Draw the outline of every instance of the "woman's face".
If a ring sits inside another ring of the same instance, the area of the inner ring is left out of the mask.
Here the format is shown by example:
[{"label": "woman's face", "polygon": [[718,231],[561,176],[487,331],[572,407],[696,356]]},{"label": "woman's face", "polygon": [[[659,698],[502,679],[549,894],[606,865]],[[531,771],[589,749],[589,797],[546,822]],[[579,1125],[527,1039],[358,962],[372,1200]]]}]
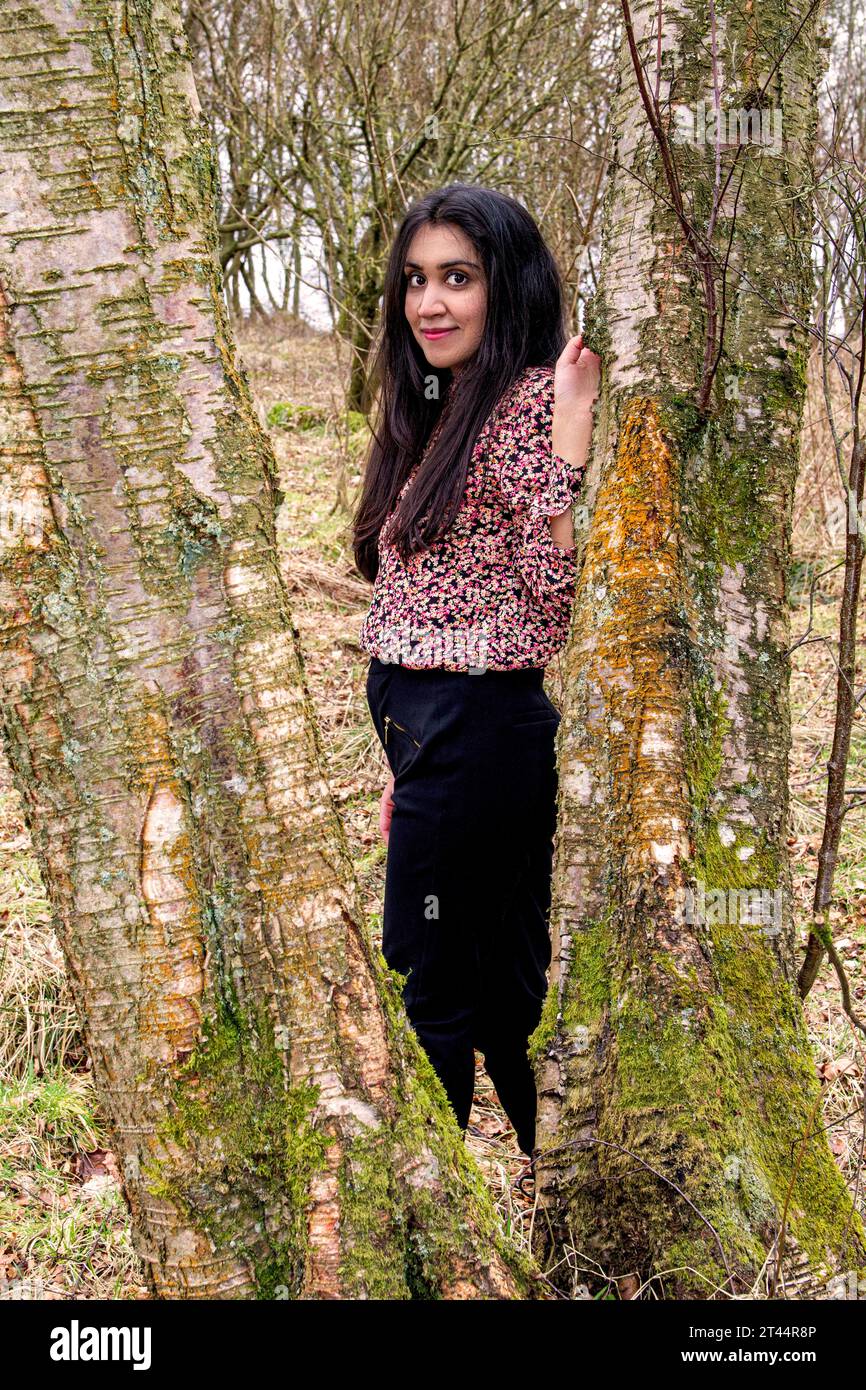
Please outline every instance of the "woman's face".
[{"label": "woman's face", "polygon": [[404,271],[407,280],[405,314],[427,361],[437,368],[458,368],[473,356],[481,342],[486,314],[486,286],[482,265],[474,245],[460,229],[449,223],[425,224],[416,232],[409,246]]}]

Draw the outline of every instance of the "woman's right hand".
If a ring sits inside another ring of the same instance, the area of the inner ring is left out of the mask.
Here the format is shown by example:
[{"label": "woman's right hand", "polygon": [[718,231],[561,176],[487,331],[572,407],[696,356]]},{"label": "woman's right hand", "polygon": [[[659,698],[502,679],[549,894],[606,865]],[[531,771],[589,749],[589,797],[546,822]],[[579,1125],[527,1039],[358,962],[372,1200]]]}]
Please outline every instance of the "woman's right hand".
[{"label": "woman's right hand", "polygon": [[394,776],[392,775],[386,785],[380,800],[379,825],[380,832],[386,844],[388,843],[393,807]]},{"label": "woman's right hand", "polygon": [[554,377],[554,422],[556,422],[557,408],[561,417],[590,411],[599,392],[600,382],[601,360],[599,356],[584,346],[582,332],[569,339],[556,363]]},{"label": "woman's right hand", "polygon": [[[584,469],[587,462],[593,425],[593,403],[599,391],[601,359],[583,346],[582,333],[569,340],[556,364],[554,380],[554,406],[552,423],[551,444],[553,451],[575,469]],[[559,537],[554,538],[563,543]]]}]

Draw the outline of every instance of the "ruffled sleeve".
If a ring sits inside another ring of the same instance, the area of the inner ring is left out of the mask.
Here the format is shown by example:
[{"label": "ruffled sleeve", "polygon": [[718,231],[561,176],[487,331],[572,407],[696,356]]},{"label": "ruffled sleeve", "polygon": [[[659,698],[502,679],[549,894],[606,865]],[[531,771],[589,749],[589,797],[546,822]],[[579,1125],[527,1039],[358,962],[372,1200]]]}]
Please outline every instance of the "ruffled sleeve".
[{"label": "ruffled sleeve", "polygon": [[585,468],[573,466],[552,451],[553,372],[547,371],[532,376],[519,388],[507,406],[494,448],[494,464],[498,488],[513,517],[518,532],[517,569],[537,604],[554,619],[561,619],[573,602],[577,565],[577,546],[562,547],[553,539],[548,518],[566,511],[581,493]]}]

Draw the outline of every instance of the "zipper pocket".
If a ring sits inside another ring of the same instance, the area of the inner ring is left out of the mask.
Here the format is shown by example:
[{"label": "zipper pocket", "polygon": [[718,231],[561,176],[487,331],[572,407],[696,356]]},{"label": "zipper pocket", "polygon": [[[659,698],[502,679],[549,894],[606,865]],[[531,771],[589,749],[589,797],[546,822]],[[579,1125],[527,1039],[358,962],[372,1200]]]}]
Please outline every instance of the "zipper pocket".
[{"label": "zipper pocket", "polygon": [[389,715],[384,715],[384,744],[387,745],[388,732],[388,728],[391,724],[399,730],[407,735],[416,746],[420,748],[421,744],[405,727],[401,725]]}]

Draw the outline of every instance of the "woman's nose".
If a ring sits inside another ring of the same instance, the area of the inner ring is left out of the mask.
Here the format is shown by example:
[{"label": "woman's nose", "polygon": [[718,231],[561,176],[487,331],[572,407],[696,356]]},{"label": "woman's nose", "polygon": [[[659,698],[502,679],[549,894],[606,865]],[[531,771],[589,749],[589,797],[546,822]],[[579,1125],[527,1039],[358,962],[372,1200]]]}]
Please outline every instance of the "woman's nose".
[{"label": "woman's nose", "polygon": [[418,314],[420,318],[427,318],[445,312],[445,307],[438,289],[427,284],[424,289],[418,305]]}]

